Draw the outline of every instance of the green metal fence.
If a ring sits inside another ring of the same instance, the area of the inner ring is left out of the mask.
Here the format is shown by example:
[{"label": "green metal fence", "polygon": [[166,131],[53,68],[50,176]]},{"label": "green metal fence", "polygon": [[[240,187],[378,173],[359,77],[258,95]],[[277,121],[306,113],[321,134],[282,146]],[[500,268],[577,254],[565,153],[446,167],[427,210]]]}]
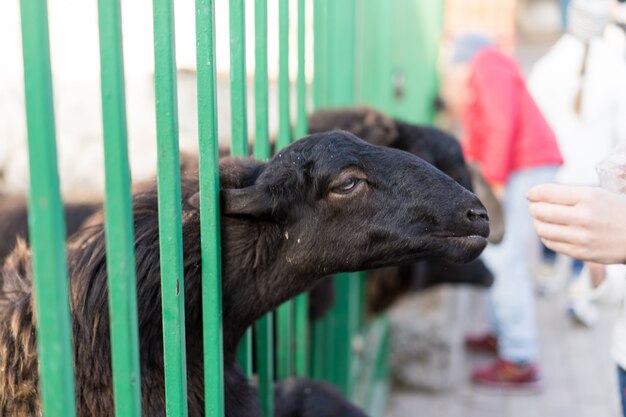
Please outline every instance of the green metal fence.
[{"label": "green metal fence", "polygon": [[[45,417],[74,417],[75,407],[67,269],[65,258],[62,208],[57,170],[54,114],[48,34],[47,4],[45,0],[21,0],[21,11],[30,167],[30,195],[29,218],[32,247],[42,404]],[[388,327],[384,318],[365,323],[363,316],[364,280],[362,273],[338,277],[336,286],[338,303],[326,317],[310,329],[307,295],[301,295],[260,320],[246,334],[237,357],[248,376],[256,372],[262,409],[266,416],[273,415],[273,380],[290,376],[315,377],[333,382],[348,396],[377,416],[385,392]],[[106,189],[105,196],[107,259],[115,406],[117,416],[141,417],[141,402],[133,229],[127,137],[120,0],[98,0]],[[158,185],[166,404],[167,416],[187,416],[187,403],[180,179],[173,0],[153,0],[156,115],[157,119]],[[214,0],[195,0],[202,273],[203,331],[206,416],[224,416],[221,304],[218,153],[215,48]],[[255,0],[254,16],[246,16],[244,0],[230,0],[231,154],[245,156],[249,155],[246,94],[245,20],[255,18],[254,157],[269,159],[267,0]],[[357,0],[311,0],[314,13],[314,69],[313,102],[315,107],[349,105],[355,102]],[[276,148],[287,146],[293,139],[290,111],[289,44],[289,25],[297,26],[296,138],[306,134],[307,88],[305,73],[305,0],[279,0],[279,128]],[[289,7],[297,7],[298,21],[289,21]],[[252,357],[252,339],[256,342],[256,358]]]}]

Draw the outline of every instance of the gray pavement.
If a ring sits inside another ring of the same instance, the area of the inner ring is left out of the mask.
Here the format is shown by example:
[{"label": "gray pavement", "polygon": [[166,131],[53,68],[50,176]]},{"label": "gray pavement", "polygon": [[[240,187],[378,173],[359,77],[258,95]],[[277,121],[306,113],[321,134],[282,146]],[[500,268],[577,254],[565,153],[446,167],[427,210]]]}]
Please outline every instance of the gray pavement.
[{"label": "gray pavement", "polygon": [[[443,393],[436,393],[393,388],[388,406],[387,417],[429,416],[444,417],[620,417],[620,412],[615,365],[609,355],[612,326],[617,313],[615,309],[601,309],[599,322],[591,330],[573,322],[565,313],[566,299],[564,292],[537,300],[537,318],[539,323],[541,354],[540,364],[544,381],[543,391],[534,394],[506,393],[476,387],[465,381],[459,388]],[[467,355],[465,376],[470,374],[471,367],[491,360],[486,356]]]}]

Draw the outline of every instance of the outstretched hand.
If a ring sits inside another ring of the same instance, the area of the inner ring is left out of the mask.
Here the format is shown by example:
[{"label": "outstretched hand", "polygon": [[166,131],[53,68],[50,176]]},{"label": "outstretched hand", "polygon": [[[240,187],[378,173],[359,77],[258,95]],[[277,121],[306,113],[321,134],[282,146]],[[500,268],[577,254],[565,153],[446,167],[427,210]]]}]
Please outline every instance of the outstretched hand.
[{"label": "outstretched hand", "polygon": [[577,259],[605,264],[626,263],[626,197],[595,187],[568,186],[552,184],[543,184],[530,189],[527,195],[530,205],[529,212],[534,218],[535,229],[546,246],[555,251]]}]

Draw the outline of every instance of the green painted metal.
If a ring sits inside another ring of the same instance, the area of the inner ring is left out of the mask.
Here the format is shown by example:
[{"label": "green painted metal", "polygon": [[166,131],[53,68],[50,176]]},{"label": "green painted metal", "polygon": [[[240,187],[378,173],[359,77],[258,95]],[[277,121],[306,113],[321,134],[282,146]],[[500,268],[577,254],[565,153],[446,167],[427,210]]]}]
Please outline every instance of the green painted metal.
[{"label": "green painted metal", "polygon": [[[355,101],[355,88],[356,40],[355,36],[356,20],[356,0],[347,0],[340,2],[324,0],[322,5],[318,7],[316,16],[315,39],[318,40],[318,31],[323,29],[324,35],[320,34],[321,44],[316,52],[316,67],[321,73],[316,73],[317,107],[332,107],[353,105]],[[352,340],[358,330],[358,324],[361,313],[358,295],[362,292],[360,288],[362,281],[357,273],[354,274],[340,274],[335,281],[337,302],[326,319],[327,328],[326,339],[325,378],[334,383],[348,398],[352,391]]]},{"label": "green painted metal", "polygon": [[326,56],[327,33],[326,28],[327,20],[326,18],[327,0],[314,0],[313,7],[313,11],[314,63],[314,73],[312,94],[313,108],[316,109],[321,108],[327,105],[326,70],[325,66]]},{"label": "green painted metal", "polygon": [[122,48],[121,17],[119,0],[98,0],[103,124],[106,193],[105,200],[105,231],[107,254],[107,266],[113,377],[116,416],[141,417],[141,397],[136,288],[134,237],[127,138],[123,57]]},{"label": "green painted metal", "polygon": [[[21,0],[22,17],[28,125],[31,166],[30,222],[38,311],[54,312],[37,318],[43,404],[45,417],[74,416],[74,394],[65,255],[63,247],[63,222],[58,185],[47,27],[46,4],[43,0]],[[377,318],[372,324],[363,321],[364,275],[357,273],[337,277],[337,306],[311,328],[308,324],[308,296],[300,296],[255,323],[257,377],[262,410],[265,416],[274,415],[272,383],[276,356],[277,377],[306,376],[329,380],[373,414],[379,416],[385,395],[388,330]],[[99,15],[107,193],[106,210],[107,265],[109,277],[115,401],[117,415],[141,416],[133,237],[125,111],[120,9],[119,0],[99,0]],[[389,76],[380,56],[388,56],[394,64],[402,62],[391,39],[411,37],[416,29],[403,22],[411,9],[432,17],[438,8],[404,0],[377,3],[372,0],[314,0],[314,58],[313,107],[353,105],[356,100],[372,103],[378,94],[384,107],[386,92],[378,79]],[[157,106],[159,216],[167,416],[187,416],[187,409],[180,178],[174,41],[173,0],[154,0],[155,75]],[[196,0],[199,144],[204,365],[206,416],[224,416],[219,188],[215,52],[214,0]],[[244,0],[230,0],[232,154],[248,156]],[[270,156],[268,125],[267,0],[255,1],[255,157],[266,160]],[[289,0],[279,0],[279,129],[277,150],[291,143],[289,57]],[[305,0],[298,0],[298,67],[295,134],[299,137],[306,134],[307,87],[305,73]],[[252,373],[251,334],[249,330],[238,357],[248,375]],[[358,337],[373,347],[363,352],[355,351],[352,343]],[[375,25],[376,13],[391,20],[386,24]],[[426,85],[430,77],[419,78]],[[274,325],[277,345],[274,351]],[[379,51],[387,45],[386,55]]]},{"label": "green painted metal", "polygon": [[277,350],[276,356],[277,358],[277,379],[284,379],[294,375],[294,317],[294,301],[289,301],[284,303],[277,309],[276,314],[277,330],[276,328]]},{"label": "green painted metal", "polygon": [[356,0],[350,0],[336,1],[326,0],[326,36],[324,48],[327,57],[323,60],[324,68],[323,75],[326,79],[326,99],[323,105],[336,107],[354,105],[356,97],[355,87],[356,59]]},{"label": "green painted metal", "polygon": [[162,305],[165,377],[166,381],[166,409],[168,417],[187,415],[187,394],[186,371],[184,288],[181,213],[180,166],[178,142],[178,128],[173,0],[153,0],[154,14],[155,84],[158,157],[157,185],[158,189],[159,230]]},{"label": "green painted metal", "polygon": [[311,378],[320,380],[325,379],[325,360],[327,356],[325,349],[325,320],[321,318],[314,322],[311,328],[311,359],[310,363],[311,371]]},{"label": "green painted metal", "polygon": [[[229,5],[230,33],[230,61],[231,127],[231,154],[235,156],[248,156],[247,110],[246,101],[247,88],[246,83],[245,34],[245,7],[244,0],[230,0]],[[237,358],[242,369],[248,377],[252,377],[252,330],[248,329],[239,344]]]},{"label": "green painted metal", "polygon": [[26,108],[30,172],[29,224],[34,278],[35,311],[37,326],[37,345],[39,361],[40,385],[43,415],[47,417],[75,417],[75,408],[72,343],[69,305],[67,265],[64,241],[65,235],[64,219],[61,202],[56,157],[55,128],[49,46],[46,0],[22,0],[20,4],[24,68]]},{"label": "green painted metal", "polygon": [[267,22],[267,0],[256,0],[255,5],[255,114],[255,128],[254,157],[258,159],[264,160],[269,158],[271,154],[268,122],[269,118],[268,109],[268,69],[267,46],[267,36],[268,31]]},{"label": "green painted metal", "polygon": [[[287,146],[291,141],[289,61],[289,0],[279,0],[279,14],[278,18],[279,26],[279,71],[278,78],[279,106],[279,126],[277,144],[277,150]],[[277,331],[277,379],[283,379],[294,375],[294,301],[290,300],[279,307],[276,312]]]},{"label": "green painted metal", "polygon": [[285,147],[291,142],[290,100],[289,58],[289,0],[279,0],[279,14],[278,18],[279,30],[279,67],[278,80],[279,102],[279,126],[277,144],[278,149]]},{"label": "green painted metal", "polygon": [[332,377],[332,381],[347,397],[351,396],[353,387],[351,378],[352,372],[352,360],[353,356],[352,347],[352,340],[358,329],[359,303],[358,297],[359,293],[359,273],[337,275],[335,282],[335,288],[337,300],[342,300],[334,305],[330,313],[333,319],[332,325],[331,336],[335,358]]},{"label": "green painted metal", "polygon": [[252,340],[253,336],[252,332],[252,328],[248,328],[242,338],[238,347],[237,356],[237,361],[245,375],[250,379],[253,375],[252,346]]},{"label": "green painted metal", "polygon": [[214,0],[196,0],[196,44],[199,152],[200,214],[202,269],[203,332],[205,396],[205,417],[221,417],[225,416],[224,395],[223,345],[222,320],[222,290],[221,275],[219,173],[217,119],[215,48]]},{"label": "green painted metal", "polygon": [[389,387],[388,378],[389,367],[390,327],[388,317],[384,314],[370,321],[360,336],[362,347],[354,356],[358,366],[354,381],[353,401],[365,410],[368,415],[379,416],[384,414],[384,408]]},{"label": "green painted metal", "polygon": [[294,302],[295,316],[295,344],[294,342],[295,367],[294,371],[296,376],[301,377],[308,377],[310,373],[309,362],[310,337],[309,334],[309,304],[308,293],[297,296]]},{"label": "green painted metal", "polygon": [[274,369],[274,344],[273,340],[274,334],[273,314],[269,313],[260,319],[255,323],[256,351],[256,366],[258,381],[258,393],[262,412],[265,417],[274,417],[274,393],[273,389]]},{"label": "green painted metal", "polygon": [[[301,377],[306,377],[310,374],[309,363],[309,352],[310,346],[308,310],[309,306],[308,294],[304,293],[296,297],[295,304],[295,375]],[[298,0],[298,24],[297,28],[298,34],[298,54],[297,58],[298,62],[297,97],[297,114],[296,137],[299,138],[303,137],[307,134],[306,87],[305,60],[305,0]]]},{"label": "green painted metal", "polygon": [[298,68],[297,91],[297,114],[296,137],[301,138],[307,134],[307,110],[306,106],[307,100],[305,63],[305,42],[306,38],[305,13],[305,0],[298,0]]},{"label": "green painted metal", "polygon": [[230,44],[230,65],[231,99],[231,155],[248,156],[248,135],[247,131],[246,84],[245,39],[245,7],[244,0],[229,0]]},{"label": "green painted metal", "polygon": [[[269,120],[268,109],[268,69],[267,46],[268,29],[267,24],[267,0],[256,0],[255,5],[255,126],[254,158],[267,161],[271,154],[268,124]],[[274,394],[273,390],[274,370],[274,313],[268,313],[255,324],[256,360],[256,369],[258,381],[258,393],[261,407],[264,417],[274,417]]]},{"label": "green painted metal", "polygon": [[357,35],[360,43],[357,70],[357,101],[374,106],[393,116],[417,123],[431,123],[434,115],[433,101],[438,93],[437,67],[439,44],[443,29],[443,19],[444,1],[436,1],[396,0],[392,2],[383,2],[376,0],[359,0]]}]

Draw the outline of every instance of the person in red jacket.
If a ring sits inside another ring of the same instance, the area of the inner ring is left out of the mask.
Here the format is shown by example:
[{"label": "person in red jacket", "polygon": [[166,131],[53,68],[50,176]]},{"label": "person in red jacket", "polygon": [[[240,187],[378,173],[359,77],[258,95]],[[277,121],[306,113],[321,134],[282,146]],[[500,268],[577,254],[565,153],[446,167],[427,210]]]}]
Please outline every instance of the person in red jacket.
[{"label": "person in red jacket", "polygon": [[537,363],[538,351],[532,280],[529,261],[534,243],[538,244],[532,228],[532,220],[528,212],[527,191],[534,185],[552,181],[562,160],[554,134],[529,94],[521,71],[517,63],[497,47],[490,39],[478,34],[468,34],[459,38],[454,46],[450,64],[445,74],[442,93],[445,106],[462,127],[463,133],[462,145],[467,159],[478,164],[484,176],[502,201],[505,215],[505,234],[502,243],[488,247],[483,256],[497,278],[489,294],[493,330],[487,334],[470,336],[467,341],[469,347],[488,349],[498,354],[497,360],[488,366],[475,369],[471,377],[475,383],[497,387],[514,387],[537,388],[540,384],[540,376]]}]

